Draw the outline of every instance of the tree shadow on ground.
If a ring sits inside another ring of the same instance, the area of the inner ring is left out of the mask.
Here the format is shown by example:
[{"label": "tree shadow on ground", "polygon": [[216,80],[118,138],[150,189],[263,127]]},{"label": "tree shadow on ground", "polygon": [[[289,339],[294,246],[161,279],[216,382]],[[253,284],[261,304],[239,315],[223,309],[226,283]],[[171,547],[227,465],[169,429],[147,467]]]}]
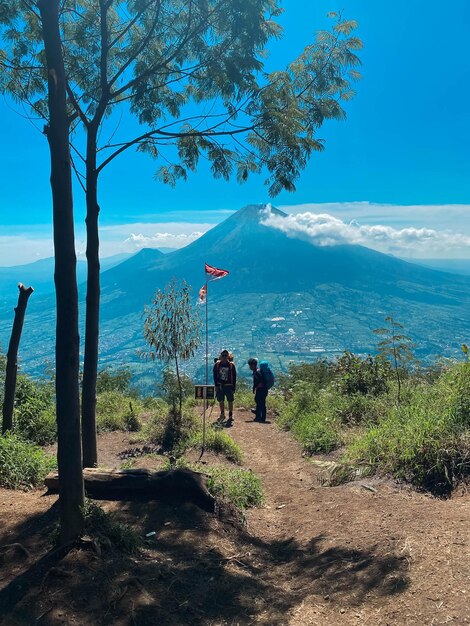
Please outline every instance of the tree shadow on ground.
[{"label": "tree shadow on ground", "polygon": [[[156,624],[167,626],[223,624],[252,624],[261,613],[268,624],[278,625],[287,623],[289,612],[309,596],[326,597],[338,606],[363,604],[371,597],[401,593],[408,586],[407,563],[400,557],[380,554],[380,546],[372,546],[366,550],[353,550],[340,545],[331,546],[331,538],[318,536],[303,545],[293,538],[283,541],[266,541],[251,535],[241,527],[236,517],[220,520],[189,503],[135,500],[123,502],[116,508],[119,518],[133,525],[143,538],[148,532],[155,532],[138,554],[126,555],[110,549],[100,551],[73,549],[60,560],[49,554],[33,555],[18,574],[0,592],[0,610],[9,626],[35,623],[52,626],[62,623],[77,623],[83,626],[102,624],[150,626]],[[51,520],[58,514],[53,510],[17,527],[17,541],[34,527],[32,538],[43,536],[51,526]]]}]

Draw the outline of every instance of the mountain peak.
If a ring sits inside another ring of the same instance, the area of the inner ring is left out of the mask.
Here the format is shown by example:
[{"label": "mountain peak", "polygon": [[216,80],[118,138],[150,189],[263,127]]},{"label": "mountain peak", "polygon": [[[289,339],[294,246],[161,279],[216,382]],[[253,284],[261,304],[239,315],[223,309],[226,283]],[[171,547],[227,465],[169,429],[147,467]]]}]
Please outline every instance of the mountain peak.
[{"label": "mountain peak", "polygon": [[285,217],[287,214],[268,203],[269,204],[253,204],[247,205],[236,212],[232,217],[236,219],[247,219],[259,221],[269,212],[278,215]]}]

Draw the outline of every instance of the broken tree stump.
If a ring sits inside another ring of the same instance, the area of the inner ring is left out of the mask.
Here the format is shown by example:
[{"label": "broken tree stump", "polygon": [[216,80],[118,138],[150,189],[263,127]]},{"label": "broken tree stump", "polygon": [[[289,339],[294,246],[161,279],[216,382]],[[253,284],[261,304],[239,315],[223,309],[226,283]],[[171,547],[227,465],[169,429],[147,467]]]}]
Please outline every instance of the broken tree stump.
[{"label": "broken tree stump", "polygon": [[7,360],[5,378],[4,397],[2,411],[3,418],[2,423],[2,434],[8,431],[12,431],[13,425],[13,414],[17,377],[17,371],[18,367],[17,362],[18,351],[22,332],[28,300],[34,290],[31,286],[27,288],[20,282],[18,286],[19,291],[17,307],[14,308],[15,314],[7,355]]},{"label": "broken tree stump", "polygon": [[[215,498],[208,492],[205,475],[186,469],[179,469],[153,472],[146,469],[119,469],[83,468],[83,474],[85,489],[87,494],[105,497],[126,499],[126,496],[146,496],[153,498],[175,499],[179,500],[184,499],[192,502],[204,510],[210,512],[215,512]],[[53,472],[46,477],[45,484],[49,491],[55,493],[59,492],[59,477],[57,472]]]}]

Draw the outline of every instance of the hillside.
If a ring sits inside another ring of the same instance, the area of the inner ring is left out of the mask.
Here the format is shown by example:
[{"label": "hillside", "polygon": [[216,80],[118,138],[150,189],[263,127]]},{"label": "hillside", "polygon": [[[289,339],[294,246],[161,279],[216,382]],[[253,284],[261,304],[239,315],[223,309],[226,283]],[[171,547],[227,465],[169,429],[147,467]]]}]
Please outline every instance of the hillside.
[{"label": "hillside", "polygon": [[[425,358],[437,355],[454,356],[459,354],[460,344],[470,338],[470,278],[432,270],[356,245],[318,247],[262,225],[264,205],[250,205],[240,210],[187,247],[166,255],[156,250],[146,249],[102,274],[101,349],[101,364],[132,365],[140,377],[152,376],[150,366],[139,359],[136,352],[142,345],[142,311],[156,289],[161,288],[172,278],[184,279],[192,285],[195,295],[204,281],[204,262],[230,270],[230,275],[209,285],[210,354],[216,354],[224,344],[234,350],[238,362],[245,362],[248,355],[257,354],[271,359],[277,369],[284,369],[291,360],[307,360],[321,356],[332,356],[346,349],[362,352],[374,351],[375,338],[371,330],[383,325],[384,317],[391,314],[403,323],[417,345],[418,356]],[[45,357],[53,358],[53,298],[32,297],[30,301],[25,328],[22,355],[28,367],[37,370]],[[201,351],[188,369],[193,373],[202,367],[203,356]],[[2,314],[0,337],[4,346],[9,326]]]}]

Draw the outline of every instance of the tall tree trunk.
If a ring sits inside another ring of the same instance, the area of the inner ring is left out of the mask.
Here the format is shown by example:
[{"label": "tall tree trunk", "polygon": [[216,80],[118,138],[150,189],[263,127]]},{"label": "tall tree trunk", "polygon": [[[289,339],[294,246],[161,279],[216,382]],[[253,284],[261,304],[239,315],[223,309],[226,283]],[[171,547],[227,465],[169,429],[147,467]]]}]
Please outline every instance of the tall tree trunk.
[{"label": "tall tree trunk", "polygon": [[74,230],[71,162],[69,144],[69,122],[66,105],[66,84],[58,15],[58,0],[40,0],[38,4],[41,16],[48,75],[49,126],[47,131],[51,160],[51,183],[53,203],[53,229],[54,233],[56,305],[57,309],[56,326],[56,405],[58,436],[58,466],[60,485],[59,492],[61,529],[60,540],[64,543],[77,537],[83,529],[84,486],[82,468],[80,428],[78,302]]},{"label": "tall tree trunk", "polygon": [[32,287],[26,288],[20,283],[18,286],[19,291],[17,307],[15,309],[15,315],[7,355],[4,398],[3,405],[3,414],[2,431],[3,435],[7,431],[12,431],[13,425],[13,414],[17,375],[17,359],[18,351],[28,299],[34,291]]},{"label": "tall tree trunk", "polygon": [[98,227],[99,207],[97,197],[98,174],[96,170],[96,128],[92,126],[88,128],[87,143],[86,174],[86,196],[87,214],[86,219],[87,241],[86,255],[87,259],[87,284],[84,363],[82,390],[82,427],[83,467],[96,467],[98,462],[97,451],[96,420],[96,389],[98,358],[99,332],[100,282],[99,239]]}]

